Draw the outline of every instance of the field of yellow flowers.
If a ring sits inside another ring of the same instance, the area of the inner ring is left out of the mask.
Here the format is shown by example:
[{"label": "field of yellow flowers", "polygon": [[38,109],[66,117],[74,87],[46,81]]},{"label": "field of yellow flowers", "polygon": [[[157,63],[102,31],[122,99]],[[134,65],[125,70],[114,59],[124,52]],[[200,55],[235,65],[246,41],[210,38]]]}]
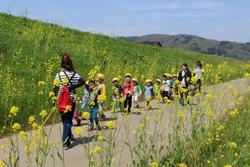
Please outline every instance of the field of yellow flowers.
[{"label": "field of yellow flowers", "polygon": [[[109,106],[111,101],[111,79],[114,77],[122,78],[125,73],[130,72],[143,84],[146,78],[156,79],[161,78],[162,74],[166,72],[174,74],[178,72],[180,65],[184,62],[189,63],[191,70],[198,59],[204,62],[207,75],[205,79],[207,84],[213,83],[217,83],[228,80],[243,77],[249,70],[249,63],[245,63],[237,60],[232,60],[214,56],[209,56],[192,52],[180,50],[161,48],[139,45],[101,35],[86,33],[64,27],[60,27],[56,25],[43,23],[38,21],[34,21],[23,17],[16,17],[5,14],[0,14],[0,21],[1,25],[0,30],[0,63],[1,67],[0,72],[0,81],[1,85],[0,90],[2,94],[0,97],[0,109],[2,114],[0,116],[0,127],[2,130],[1,134],[7,133],[6,124],[9,120],[9,111],[13,105],[20,108],[21,112],[18,117],[14,118],[14,121],[25,122],[30,115],[36,115],[44,110],[48,112],[52,107],[51,100],[53,96],[52,89],[52,83],[56,73],[60,68],[59,64],[61,54],[68,51],[72,56],[77,72],[81,74],[86,80],[93,75],[99,72],[104,73],[106,77],[107,91],[108,95],[107,106]],[[21,126],[27,127],[27,123]]]},{"label": "field of yellow flowers", "polygon": [[[249,122],[250,112],[249,108],[250,90],[250,78],[248,77],[206,87],[204,90],[205,94],[197,94],[193,97],[190,97],[190,104],[184,107],[175,102],[163,104],[156,100],[152,102],[153,108],[149,111],[144,108],[133,110],[132,115],[123,115],[120,113],[107,113],[108,120],[100,123],[103,128],[101,131],[87,132],[88,125],[84,123],[82,126],[74,127],[73,131],[76,138],[71,149],[66,151],[62,150],[62,143],[60,139],[62,128],[61,124],[56,124],[53,120],[51,125],[45,126],[48,119],[52,119],[56,118],[56,112],[54,108],[48,112],[44,110],[39,113],[39,116],[30,116],[26,122],[32,131],[24,131],[22,124],[13,121],[22,111],[17,106],[13,106],[9,112],[9,117],[11,121],[11,129],[13,134],[0,140],[0,166],[101,166],[136,166],[140,167],[149,166],[156,167],[160,166],[171,167],[178,166],[182,167],[193,166],[209,166],[207,167],[220,166],[228,167],[237,166],[245,166],[249,165],[250,155],[248,150],[250,149]],[[83,115],[87,119],[90,115]]]},{"label": "field of yellow flowers", "polygon": [[[166,72],[174,74],[178,72],[180,67],[183,62],[189,63],[191,71],[197,60],[202,60],[206,72],[205,81],[206,85],[216,84],[238,78],[249,77],[250,69],[250,63],[214,56],[210,56],[198,53],[174,49],[160,48],[135,44],[101,35],[86,33],[64,27],[32,20],[22,17],[16,17],[5,14],[0,14],[0,93],[0,137],[12,132],[7,143],[0,146],[0,150],[9,150],[0,162],[0,166],[19,166],[20,152],[25,152],[27,160],[26,166],[33,166],[32,162],[35,154],[35,166],[46,166],[47,157],[59,157],[64,167],[64,151],[58,151],[57,142],[51,142],[50,138],[53,127],[48,128],[44,125],[53,124],[59,120],[59,116],[52,102],[55,98],[52,92],[52,86],[55,75],[60,69],[60,57],[62,53],[69,52],[72,56],[76,69],[86,80],[93,77],[100,72],[104,73],[106,77],[107,93],[108,99],[105,106],[109,107],[111,103],[111,81],[113,77],[123,78],[125,73],[130,72],[143,84],[146,78],[154,79],[159,78]],[[160,127],[158,119],[145,116],[140,123],[140,128],[135,132],[140,142],[135,144],[125,143],[131,150],[131,157],[133,166],[176,166],[176,163],[180,166],[223,166],[230,160],[229,166],[242,162],[242,164],[249,164],[249,153],[243,150],[249,150],[249,136],[243,136],[243,132],[248,130],[246,125],[241,128],[237,129],[243,119],[248,122],[245,118],[249,118],[249,103],[238,96],[238,92],[229,86],[229,89],[239,104],[239,108],[224,112],[229,112],[227,116],[219,115],[227,121],[217,122],[212,121],[214,117],[214,105],[209,105],[209,101],[213,100],[214,96],[206,95],[206,101],[200,101],[200,105],[207,109],[197,108],[193,118],[192,126],[187,126],[193,131],[187,134],[188,138],[182,138],[183,128],[182,121],[186,113],[176,108],[176,124],[171,125],[175,133],[171,133],[169,140],[174,142],[169,147],[169,154],[161,155],[162,148],[151,144],[149,149],[145,143],[156,143],[160,139],[147,132],[147,124],[155,120]],[[113,162],[113,157],[116,152],[115,148],[118,128],[113,120],[104,124],[107,129],[102,135],[87,136],[97,141],[93,144],[84,144],[85,151],[87,149],[88,166],[110,166]],[[75,128],[75,134],[81,137],[83,133],[83,128]],[[25,147],[19,150],[19,142],[25,143]],[[32,129],[31,134],[26,133],[26,129]],[[130,133],[129,126],[123,131]],[[210,121],[209,127],[203,120]],[[221,164],[223,158],[227,159]],[[190,112],[195,110],[190,107]],[[144,150],[146,146],[148,153]],[[81,90],[77,93],[81,95]]]}]

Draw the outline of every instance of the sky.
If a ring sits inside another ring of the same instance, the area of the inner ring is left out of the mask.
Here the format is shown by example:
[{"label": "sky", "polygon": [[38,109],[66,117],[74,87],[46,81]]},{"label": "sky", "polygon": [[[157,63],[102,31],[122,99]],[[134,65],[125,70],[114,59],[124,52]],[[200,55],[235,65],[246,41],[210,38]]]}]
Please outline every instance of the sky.
[{"label": "sky", "polygon": [[149,34],[168,34],[172,35],[179,34],[189,34],[196,35],[211,39],[224,40],[242,42],[250,42],[250,0],[0,0],[0,12],[8,13],[13,15],[24,16],[31,18],[66,26],[84,31],[99,33],[111,36],[139,36]]}]

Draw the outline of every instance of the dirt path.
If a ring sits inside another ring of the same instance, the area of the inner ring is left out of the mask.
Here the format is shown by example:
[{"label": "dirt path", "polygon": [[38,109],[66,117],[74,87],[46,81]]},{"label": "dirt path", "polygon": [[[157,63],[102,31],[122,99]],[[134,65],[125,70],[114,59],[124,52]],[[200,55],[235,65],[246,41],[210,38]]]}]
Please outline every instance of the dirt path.
[{"label": "dirt path", "polygon": [[[199,105],[191,105],[181,106],[175,103],[168,105],[167,107],[163,104],[159,104],[154,101],[153,103],[154,109],[150,111],[141,111],[141,112],[137,110],[132,114],[128,116],[124,117],[120,113],[114,114],[107,112],[108,120],[115,120],[117,125],[116,129],[117,133],[116,143],[117,145],[116,149],[116,153],[114,157],[113,166],[131,166],[131,158],[130,153],[128,148],[125,144],[125,142],[131,143],[132,145],[136,144],[137,139],[136,136],[136,130],[139,126],[140,128],[141,120],[148,116],[153,119],[157,114],[161,113],[160,118],[161,123],[162,121],[161,127],[157,128],[158,133],[162,135],[158,137],[159,145],[162,144],[167,148],[169,142],[167,137],[172,127],[173,116],[179,111],[185,111],[191,108],[198,111]],[[244,78],[219,84],[208,86],[205,91],[215,96],[211,101],[212,106],[213,110],[217,115],[222,114],[224,110],[232,109],[235,105],[235,97],[233,97],[228,89],[228,85],[233,85],[235,89],[239,91],[239,96],[244,96],[247,92],[247,88],[250,84],[250,79]],[[83,133],[83,138],[79,138],[73,143],[73,147],[71,149],[64,151],[65,161],[65,166],[68,167],[80,166],[84,167],[88,166],[88,161],[86,153],[82,143],[91,145],[93,143],[92,141],[98,134],[95,132],[88,133],[85,127]],[[52,127],[52,134],[50,138],[50,142],[60,142],[61,131],[62,127],[61,124],[57,124]],[[190,113],[187,112],[185,116],[185,121],[187,132],[190,130]],[[27,160],[23,151],[20,156],[20,166],[27,166],[26,164]],[[62,163],[56,155],[55,158],[55,166],[62,166]],[[48,157],[46,166],[53,166],[53,162],[51,158],[52,157]],[[4,138],[0,140],[0,145],[8,143],[8,138]],[[20,142],[20,150],[23,150],[24,144],[23,142]],[[154,127],[154,122],[151,118],[151,124],[152,132]],[[57,147],[60,153],[62,151],[61,145],[60,143]],[[2,159],[4,151],[0,150],[0,160]],[[82,126],[87,126],[87,122],[85,120]],[[206,97],[205,95],[201,99],[203,102]],[[106,132],[97,132],[101,134]],[[48,129],[52,126],[48,126],[47,129]],[[30,166],[36,166],[35,164]]]}]

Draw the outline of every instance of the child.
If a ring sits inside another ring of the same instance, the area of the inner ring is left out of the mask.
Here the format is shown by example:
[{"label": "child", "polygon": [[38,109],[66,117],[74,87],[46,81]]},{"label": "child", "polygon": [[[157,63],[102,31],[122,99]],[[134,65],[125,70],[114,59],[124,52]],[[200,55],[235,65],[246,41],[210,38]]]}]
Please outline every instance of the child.
[{"label": "child", "polygon": [[97,115],[98,113],[98,101],[97,103],[98,92],[96,90],[95,81],[90,81],[88,85],[89,89],[89,95],[87,99],[89,108],[90,118],[89,117],[90,123],[90,128],[87,130],[90,131],[94,130],[94,121],[98,130],[101,130],[101,127],[100,127]]},{"label": "child", "polygon": [[104,75],[100,73],[97,76],[98,84],[97,88],[98,96],[98,102],[99,112],[99,116],[100,120],[104,120],[105,118],[104,111],[103,107],[104,109],[104,103],[106,100],[106,89],[104,81]]},{"label": "child", "polygon": [[123,95],[125,100],[124,101],[124,109],[127,109],[128,106],[128,110],[127,111],[129,115],[131,111],[132,101],[132,96],[134,92],[134,85],[132,81],[131,82],[132,75],[129,73],[128,72],[125,76],[125,80],[123,84]]},{"label": "child", "polygon": [[138,84],[138,80],[135,78],[132,79],[134,86],[134,92],[132,97],[133,103],[135,108],[139,108],[139,100],[141,96],[142,93],[140,85]]},{"label": "child", "polygon": [[179,75],[175,74],[173,76],[174,85],[173,89],[174,97],[176,94],[177,96],[179,92],[178,91],[179,83],[178,76]]},{"label": "child", "polygon": [[199,61],[198,60],[197,65],[194,70],[194,75],[197,81],[198,89],[200,93],[201,91],[201,87],[204,74],[204,69],[202,67],[201,61]]},{"label": "child", "polygon": [[82,115],[83,110],[87,108],[87,104],[89,103],[89,96],[90,92],[89,94],[89,88],[88,84],[89,84],[87,80],[85,87],[84,92],[81,102],[81,104],[82,104],[80,109],[82,109],[79,111],[82,111],[78,114],[81,115]]},{"label": "child", "polygon": [[152,80],[148,79],[146,80],[145,93],[146,105],[149,110],[151,106],[150,107],[150,102],[154,96],[154,93],[152,84]]},{"label": "child", "polygon": [[121,113],[123,109],[122,108],[122,91],[123,91],[122,87],[119,83],[119,79],[117,78],[113,78],[112,83],[113,81],[112,93],[113,91],[112,95],[113,93],[113,101],[114,103],[113,108],[113,112],[116,112],[118,108]]},{"label": "child", "polygon": [[170,100],[173,100],[173,94],[174,82],[173,77],[170,73],[169,77],[170,85],[170,89],[168,94],[170,95],[168,96]]},{"label": "child", "polygon": [[163,91],[162,95],[163,99],[163,102],[166,102],[166,98],[169,99],[170,99],[169,95],[170,89],[170,74],[165,73],[163,76]]},{"label": "child", "polygon": [[161,80],[160,79],[156,79],[155,81],[156,85],[155,83],[153,88],[155,93],[156,98],[160,103],[161,99]]}]

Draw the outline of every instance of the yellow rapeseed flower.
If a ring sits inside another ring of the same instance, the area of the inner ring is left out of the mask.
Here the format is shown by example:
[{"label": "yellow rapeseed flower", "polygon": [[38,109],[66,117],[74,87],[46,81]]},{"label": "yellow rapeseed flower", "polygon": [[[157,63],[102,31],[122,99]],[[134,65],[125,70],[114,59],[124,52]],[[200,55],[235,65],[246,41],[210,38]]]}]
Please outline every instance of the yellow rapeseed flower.
[{"label": "yellow rapeseed flower", "polygon": [[21,129],[21,125],[19,123],[15,123],[12,125],[12,129],[14,133],[19,131]]},{"label": "yellow rapeseed flower", "polygon": [[185,113],[183,111],[179,111],[178,114],[179,119],[181,120],[185,117]]},{"label": "yellow rapeseed flower", "polygon": [[60,84],[60,80],[56,79],[53,81],[53,83],[55,86],[59,86]]},{"label": "yellow rapeseed flower", "polygon": [[103,149],[99,146],[95,146],[91,151],[90,149],[90,154],[100,153],[102,150]]},{"label": "yellow rapeseed flower", "polygon": [[234,142],[230,142],[229,141],[228,146],[233,149],[237,147],[237,144]]},{"label": "yellow rapeseed flower", "polygon": [[228,165],[224,165],[224,167],[232,167],[232,165],[226,164]]},{"label": "yellow rapeseed flower", "polygon": [[20,131],[19,134],[22,138],[23,140],[27,140],[28,136],[26,132],[22,131]]},{"label": "yellow rapeseed flower", "polygon": [[159,166],[157,162],[152,162],[151,165],[151,167],[158,167]]},{"label": "yellow rapeseed flower", "polygon": [[84,130],[80,127],[76,127],[74,131],[76,135],[77,134],[78,136],[82,135],[83,131]]},{"label": "yellow rapeseed flower", "polygon": [[214,113],[210,110],[207,112],[207,116],[209,120],[210,118],[210,121],[213,117]]},{"label": "yellow rapeseed flower", "polygon": [[45,86],[46,82],[45,84],[45,81],[38,81],[38,86],[40,87]]},{"label": "yellow rapeseed flower", "polygon": [[232,110],[229,114],[229,116],[233,118],[237,116],[238,115],[238,111],[239,110],[236,109]]},{"label": "yellow rapeseed flower", "polygon": [[0,161],[0,167],[4,167],[5,163],[2,161]]},{"label": "yellow rapeseed flower", "polygon": [[52,98],[55,96],[55,93],[52,91],[49,92],[49,97]]},{"label": "yellow rapeseed flower", "polygon": [[14,116],[16,116],[19,111],[19,108],[16,106],[12,106],[10,110],[10,114]]},{"label": "yellow rapeseed flower", "polygon": [[97,141],[99,142],[103,142],[104,140],[104,136],[98,136]]},{"label": "yellow rapeseed flower", "polygon": [[107,125],[108,128],[113,129],[114,129],[116,125],[115,124],[113,121],[108,121],[106,125]]},{"label": "yellow rapeseed flower", "polygon": [[45,118],[47,115],[48,114],[46,110],[42,110],[39,114],[42,118]]},{"label": "yellow rapeseed flower", "polygon": [[89,119],[90,115],[90,113],[86,111],[85,110],[82,114],[82,117],[86,119]]},{"label": "yellow rapeseed flower", "polygon": [[30,116],[28,119],[28,122],[30,125],[36,121],[34,120],[36,120],[34,116]]}]

